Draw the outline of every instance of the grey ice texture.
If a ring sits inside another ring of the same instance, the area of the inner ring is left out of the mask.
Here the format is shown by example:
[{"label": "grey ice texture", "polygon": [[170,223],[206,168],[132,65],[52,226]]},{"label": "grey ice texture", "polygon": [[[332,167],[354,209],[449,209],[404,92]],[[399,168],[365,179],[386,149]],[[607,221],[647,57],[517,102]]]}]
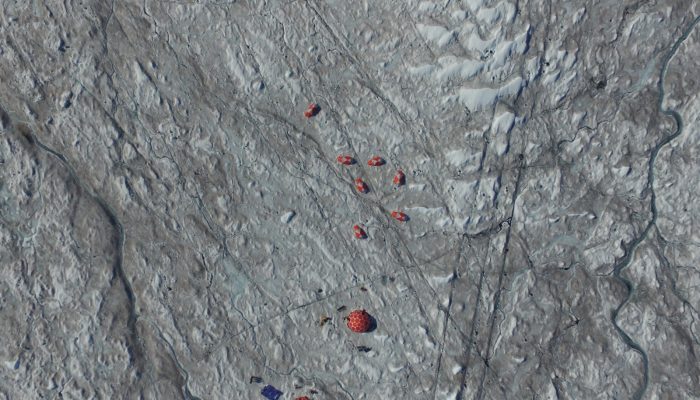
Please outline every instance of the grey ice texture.
[{"label": "grey ice texture", "polygon": [[[313,399],[700,399],[700,160],[700,51],[699,2],[684,0],[474,0],[256,1],[208,0],[7,0],[0,2],[0,399],[258,399],[263,384],[273,384],[289,399],[316,391]],[[354,308],[364,308],[378,320],[375,332],[357,335],[346,328],[342,318]],[[407,186],[393,189],[390,180],[398,167],[406,171]],[[371,186],[368,195],[355,192],[352,180],[360,175]],[[386,157],[386,166],[369,169],[365,161],[375,153]],[[302,117],[308,102],[318,102],[322,111],[313,119]],[[360,161],[351,167],[336,163],[337,154],[351,154]],[[388,217],[392,209],[404,210],[412,219],[403,224]],[[356,240],[352,225],[363,224],[369,238]]]}]

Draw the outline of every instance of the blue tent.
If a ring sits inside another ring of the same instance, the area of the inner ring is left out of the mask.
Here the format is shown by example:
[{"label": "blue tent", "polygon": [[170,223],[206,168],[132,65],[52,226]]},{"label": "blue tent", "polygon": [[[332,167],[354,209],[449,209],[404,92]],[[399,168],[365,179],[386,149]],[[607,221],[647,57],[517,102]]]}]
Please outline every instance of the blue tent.
[{"label": "blue tent", "polygon": [[278,400],[283,393],[269,384],[262,389],[261,394],[270,400]]}]

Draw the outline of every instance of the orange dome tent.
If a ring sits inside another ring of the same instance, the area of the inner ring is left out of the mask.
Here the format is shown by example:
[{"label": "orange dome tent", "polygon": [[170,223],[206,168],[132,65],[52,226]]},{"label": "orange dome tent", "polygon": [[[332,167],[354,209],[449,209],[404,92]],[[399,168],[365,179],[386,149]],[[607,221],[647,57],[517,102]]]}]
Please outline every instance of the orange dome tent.
[{"label": "orange dome tent", "polygon": [[357,333],[365,333],[371,331],[374,325],[374,319],[364,310],[355,310],[350,313],[347,318],[347,325],[350,330]]}]

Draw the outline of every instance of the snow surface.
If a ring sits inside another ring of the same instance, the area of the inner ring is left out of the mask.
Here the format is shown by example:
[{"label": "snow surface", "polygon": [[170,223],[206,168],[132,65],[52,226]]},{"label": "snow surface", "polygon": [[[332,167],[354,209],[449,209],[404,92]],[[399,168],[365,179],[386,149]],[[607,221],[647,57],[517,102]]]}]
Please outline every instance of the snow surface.
[{"label": "snow surface", "polygon": [[[699,399],[700,243],[700,135],[700,33],[697,1],[624,2],[583,0],[557,3],[504,0],[433,1],[109,1],[0,2],[0,366],[0,399],[263,399],[259,391],[268,384],[282,390],[284,400],[306,395],[314,399]],[[376,320],[376,330],[359,335],[347,330],[343,318],[353,309],[366,309]],[[319,103],[322,112],[308,120],[302,114],[309,102]],[[386,158],[385,167],[369,168],[365,161],[375,153]],[[391,182],[398,167],[406,171],[406,186],[394,187]],[[336,163],[337,154],[352,154],[359,163],[347,167]],[[359,241],[352,234],[353,224],[362,224],[369,237]],[[371,191],[360,195],[352,183],[363,176]],[[411,220],[402,223],[389,217],[392,210],[406,211]]]}]

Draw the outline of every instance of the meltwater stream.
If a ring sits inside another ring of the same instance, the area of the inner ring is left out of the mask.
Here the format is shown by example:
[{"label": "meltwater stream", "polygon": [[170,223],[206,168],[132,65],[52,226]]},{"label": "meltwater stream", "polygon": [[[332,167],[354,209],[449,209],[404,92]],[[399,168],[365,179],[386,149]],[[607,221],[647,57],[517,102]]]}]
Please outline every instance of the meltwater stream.
[{"label": "meltwater stream", "polygon": [[677,111],[663,108],[663,100],[665,96],[664,81],[668,65],[682,43],[688,37],[700,20],[697,16],[672,46],[662,60],[659,79],[657,84],[659,93],[658,104],[659,111],[663,114],[673,118],[677,126],[673,133],[663,138],[651,151],[648,166],[648,178],[647,185],[651,194],[651,209],[652,217],[641,235],[630,243],[622,259],[613,268],[613,277],[623,283],[627,289],[627,295],[623,302],[612,312],[611,320],[616,330],[626,344],[641,355],[643,362],[643,382],[634,394],[632,398],[636,400],[642,399],[647,389],[649,377],[648,355],[643,348],[618,325],[617,318],[621,310],[626,306],[634,292],[635,288],[631,281],[621,275],[622,271],[629,266],[633,254],[636,249],[646,238],[649,232],[656,222],[658,213],[656,206],[656,195],[654,189],[654,166],[657,155],[662,148],[680,135],[683,129],[683,120]]}]

